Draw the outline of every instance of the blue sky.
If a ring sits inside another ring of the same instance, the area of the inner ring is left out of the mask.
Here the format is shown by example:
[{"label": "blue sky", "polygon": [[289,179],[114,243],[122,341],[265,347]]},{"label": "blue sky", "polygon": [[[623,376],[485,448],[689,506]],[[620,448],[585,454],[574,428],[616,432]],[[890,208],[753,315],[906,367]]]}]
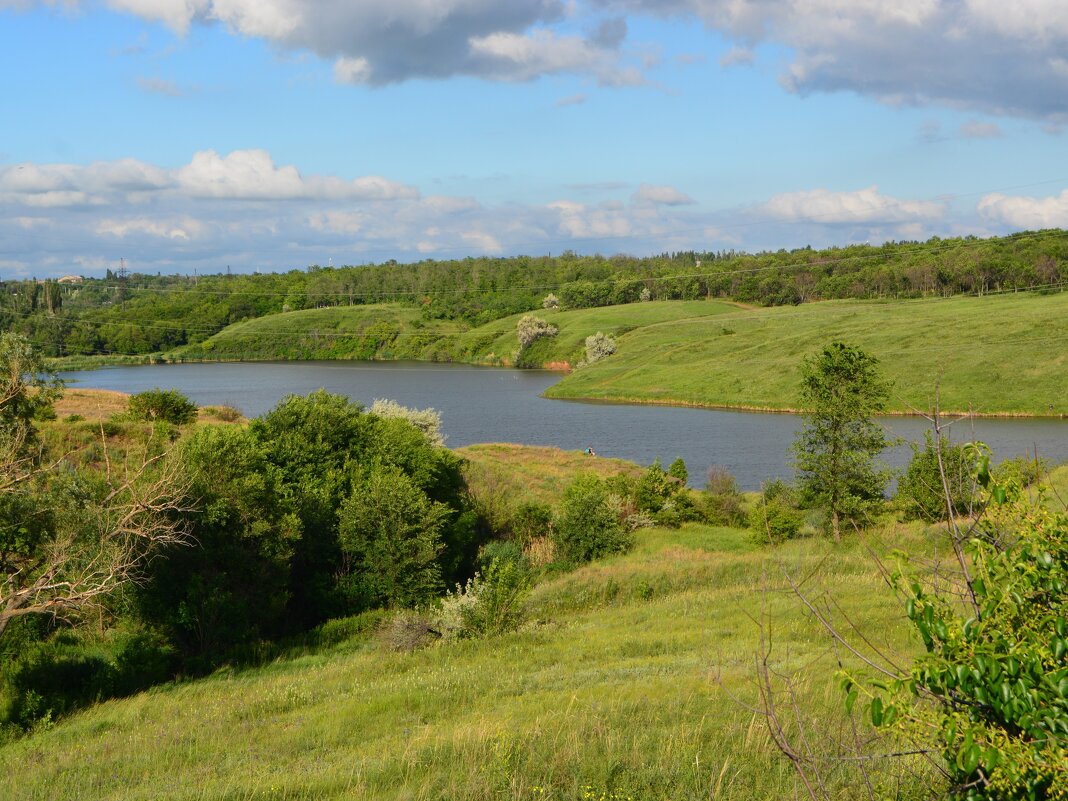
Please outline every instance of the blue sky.
[{"label": "blue sky", "polygon": [[137,271],[281,270],[323,264],[562,251],[646,254],[678,249],[758,249],[963,235],[1068,225],[1068,59],[1068,7],[1059,0],[730,0],[55,0],[0,0],[0,277],[100,274],[123,258]]}]

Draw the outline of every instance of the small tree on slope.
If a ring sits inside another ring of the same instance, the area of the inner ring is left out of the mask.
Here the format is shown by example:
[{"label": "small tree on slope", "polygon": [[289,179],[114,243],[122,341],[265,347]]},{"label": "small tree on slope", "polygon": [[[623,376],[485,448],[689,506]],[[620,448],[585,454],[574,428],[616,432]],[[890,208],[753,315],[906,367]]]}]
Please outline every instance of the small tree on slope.
[{"label": "small tree on slope", "polygon": [[798,434],[794,444],[799,487],[803,500],[826,509],[834,538],[840,540],[841,523],[856,520],[882,499],[888,476],[876,467],[875,458],[888,444],[884,431],[871,417],[885,408],[888,386],[879,373],[877,358],[838,341],[802,362],[801,406],[806,410],[804,427]]}]

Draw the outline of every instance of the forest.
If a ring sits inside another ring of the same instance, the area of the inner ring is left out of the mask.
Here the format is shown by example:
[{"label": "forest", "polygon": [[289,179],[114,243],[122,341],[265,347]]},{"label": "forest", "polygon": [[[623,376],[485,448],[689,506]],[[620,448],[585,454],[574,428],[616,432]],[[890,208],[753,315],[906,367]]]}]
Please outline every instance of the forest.
[{"label": "forest", "polygon": [[449,320],[475,327],[512,314],[540,308],[547,293],[554,293],[563,308],[586,308],[653,300],[729,298],[741,303],[774,306],[844,298],[907,298],[990,293],[1055,286],[1068,279],[1068,237],[1063,230],[1055,229],[985,239],[970,237],[815,249],[807,248],[750,254],[730,251],[666,253],[652,257],[580,255],[569,251],[556,256],[474,257],[460,260],[336,267],[313,266],[284,273],[167,276],[107,271],[107,276],[70,283],[36,279],[0,282],[0,326],[28,337],[45,356],[104,354],[148,354],[201,342],[231,324],[286,311],[388,302],[412,306],[427,320]]}]

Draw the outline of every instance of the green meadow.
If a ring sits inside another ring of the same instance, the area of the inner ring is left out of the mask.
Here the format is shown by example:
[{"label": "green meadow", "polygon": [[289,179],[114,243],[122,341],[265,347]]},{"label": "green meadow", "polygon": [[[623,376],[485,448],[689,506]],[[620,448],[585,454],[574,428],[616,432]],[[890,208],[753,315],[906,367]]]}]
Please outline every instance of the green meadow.
[{"label": "green meadow", "polygon": [[[927,412],[938,402],[944,411],[971,411],[981,414],[1068,415],[1068,293],[1029,293],[900,301],[829,301],[784,307],[747,308],[721,301],[660,301],[587,309],[538,311],[538,315],[559,328],[557,336],[536,341],[521,358],[524,364],[576,369],[547,392],[550,397],[787,411],[795,408],[799,361],[833,340],[843,340],[877,356],[892,383],[890,410],[900,413]],[[224,359],[406,359],[461,362],[507,366],[516,363],[518,314],[472,329],[457,321],[423,320],[415,308],[384,304],[311,310],[272,315],[233,325],[204,342],[162,355],[163,360]],[[617,354],[582,368],[585,337],[600,331],[617,337]]]},{"label": "green meadow", "polygon": [[[800,788],[791,768],[772,745],[764,719],[750,708],[757,703],[755,664],[761,618],[771,636],[771,665],[797,681],[799,723],[826,750],[849,729],[828,640],[786,586],[784,574],[804,575],[811,595],[828,594],[875,638],[874,644],[898,655],[913,651],[899,608],[861,542],[836,547],[822,540],[797,541],[775,550],[752,544],[748,532],[693,524],[678,530],[646,529],[633,552],[541,581],[531,598],[529,621],[517,632],[496,638],[462,641],[408,653],[387,650],[380,636],[359,631],[328,648],[291,653],[261,667],[220,670],[209,678],[166,685],[130,698],[103,703],[0,748],[0,798],[9,799],[475,799],[636,801],[797,797]],[[933,780],[921,763],[874,760],[869,775],[878,791],[907,795]],[[862,777],[843,763],[825,777],[833,798],[856,798]],[[896,544],[919,539],[915,528],[895,534]],[[873,742],[867,750],[878,753],[890,744]],[[785,726],[798,734],[792,711]]]},{"label": "green meadow", "polygon": [[893,385],[889,406],[896,412],[929,411],[934,407],[937,393],[940,409],[995,414],[1068,415],[1068,293],[1045,295],[1023,293],[997,296],[885,302],[830,301],[799,306],[736,310],[710,318],[686,318],[644,326],[622,335],[616,355],[578,371],[547,391],[550,397],[788,410],[794,407],[801,359],[834,340],[846,341],[876,356]]}]

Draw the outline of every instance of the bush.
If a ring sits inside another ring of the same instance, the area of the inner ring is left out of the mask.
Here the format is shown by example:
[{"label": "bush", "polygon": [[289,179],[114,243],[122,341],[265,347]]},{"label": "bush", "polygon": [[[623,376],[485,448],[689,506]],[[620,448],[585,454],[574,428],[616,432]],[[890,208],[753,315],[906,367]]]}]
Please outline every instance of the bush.
[{"label": "bush", "polygon": [[198,407],[176,389],[164,390],[157,388],[130,396],[128,404],[128,412],[135,420],[160,421],[178,425],[184,425],[193,422],[197,416]]},{"label": "bush", "polygon": [[626,552],[633,543],[633,537],[620,523],[617,513],[612,507],[606,485],[596,475],[586,474],[578,477],[565,491],[554,533],[554,540],[561,558],[567,562],[574,564],[584,563],[610,554]]},{"label": "bush", "polygon": [[401,610],[388,619],[379,631],[379,643],[387,650],[408,653],[427,647],[439,639],[441,635],[434,620],[426,614],[411,610]]},{"label": "bush", "polygon": [[552,525],[552,511],[548,505],[535,502],[522,503],[514,511],[508,524],[513,538],[522,548],[536,538],[548,535],[551,531]]},{"label": "bush", "polygon": [[542,307],[545,309],[555,309],[559,308],[559,300],[555,294],[550,293],[542,300]]},{"label": "bush", "polygon": [[516,630],[524,619],[526,601],[531,591],[532,583],[523,559],[494,558],[483,573],[474,577],[442,600],[438,628],[445,639],[492,636]]},{"label": "bush", "polygon": [[435,446],[445,446],[445,437],[441,432],[442,419],[441,414],[432,408],[420,410],[404,407],[395,401],[386,399],[375,399],[369,411],[373,415],[383,418],[397,418],[406,420],[426,435],[427,439]]},{"label": "bush", "polygon": [[[972,570],[967,578],[946,586],[944,576],[932,583],[926,569],[895,572],[893,579],[904,597],[906,614],[926,648],[907,672],[891,683],[873,684],[868,713],[875,727],[892,727],[910,737],[919,734],[921,744],[941,753],[953,797],[972,801],[1035,801],[1065,798],[1068,785],[1068,517],[1023,503],[1018,487],[993,480],[985,461],[979,462],[980,501],[987,501],[986,514],[978,524],[978,534],[953,530]],[[1011,521],[1011,538],[987,529],[988,520]],[[846,677],[847,705],[860,695],[851,677]]]},{"label": "bush", "polygon": [[[913,445],[913,455],[898,485],[896,498],[906,519],[921,519],[931,522],[947,519],[948,513],[946,491],[942,476],[943,469],[954,514],[966,513],[972,505],[974,494],[974,482],[970,475],[970,465],[965,446],[951,444],[944,436],[937,448],[929,431],[925,436],[925,444],[923,448]],[[939,452],[941,453],[943,468],[939,467]]]},{"label": "bush", "polygon": [[585,338],[585,364],[591,364],[609,356],[615,353],[617,348],[615,339],[610,335],[606,335],[599,331],[595,334]]},{"label": "bush", "polygon": [[678,479],[682,485],[686,485],[689,475],[684,461],[680,456],[670,464],[668,470],[668,475]]},{"label": "bush", "polygon": [[1031,486],[1041,480],[1049,471],[1049,466],[1045,459],[1026,456],[1018,456],[1014,458],[1005,460],[995,468],[994,475],[999,483],[1006,484],[1014,481],[1021,487]]},{"label": "bush", "polygon": [[224,422],[235,422],[241,419],[243,415],[239,410],[232,406],[226,405],[220,405],[218,406],[205,407],[204,411],[214,418]]},{"label": "bush", "polygon": [[521,349],[525,349],[539,339],[546,337],[556,337],[559,328],[532,314],[526,314],[517,322],[517,335]]},{"label": "bush", "polygon": [[780,480],[766,483],[760,496],[749,512],[748,524],[758,542],[781,542],[798,536],[804,523],[804,516],[798,506],[796,492],[791,487]]},{"label": "bush", "polygon": [[734,526],[746,526],[747,516],[743,506],[743,499],[734,476],[724,467],[714,466],[707,471],[707,482],[705,492],[702,497],[704,519],[713,525]]}]

